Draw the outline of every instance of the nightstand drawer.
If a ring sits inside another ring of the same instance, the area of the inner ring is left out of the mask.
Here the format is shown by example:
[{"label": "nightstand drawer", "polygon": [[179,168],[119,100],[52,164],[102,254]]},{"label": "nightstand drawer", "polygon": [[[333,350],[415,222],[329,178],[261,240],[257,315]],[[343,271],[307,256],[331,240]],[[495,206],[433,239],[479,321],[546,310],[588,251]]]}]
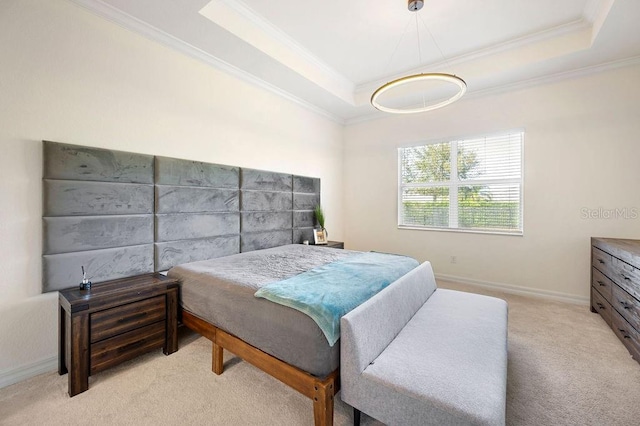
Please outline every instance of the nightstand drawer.
[{"label": "nightstand drawer", "polygon": [[163,320],[166,318],[166,307],[165,296],[163,295],[98,312],[91,315],[91,343],[93,343]]},{"label": "nightstand drawer", "polygon": [[90,368],[90,374],[98,372],[127,360],[131,359],[143,353],[163,346],[165,341],[165,321],[162,321],[107,339],[91,345]]}]

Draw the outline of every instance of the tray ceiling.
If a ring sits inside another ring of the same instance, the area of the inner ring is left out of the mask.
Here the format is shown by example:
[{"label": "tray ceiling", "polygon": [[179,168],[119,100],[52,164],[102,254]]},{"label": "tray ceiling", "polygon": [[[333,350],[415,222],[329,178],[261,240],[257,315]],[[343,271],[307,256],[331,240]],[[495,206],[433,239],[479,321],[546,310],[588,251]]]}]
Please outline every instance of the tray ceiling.
[{"label": "tray ceiling", "polygon": [[418,20],[422,61],[419,60],[415,16],[407,10],[405,0],[327,0],[316,2],[279,0],[72,0],[100,15],[151,38],[173,47],[251,82],[262,86],[341,122],[350,122],[380,115],[369,103],[369,98],[377,86],[401,75],[416,72],[451,72],[465,79],[469,88],[468,96],[591,70],[640,62],[640,29],[636,19],[640,14],[640,1],[620,0],[487,0],[480,2],[476,0],[426,0]]}]

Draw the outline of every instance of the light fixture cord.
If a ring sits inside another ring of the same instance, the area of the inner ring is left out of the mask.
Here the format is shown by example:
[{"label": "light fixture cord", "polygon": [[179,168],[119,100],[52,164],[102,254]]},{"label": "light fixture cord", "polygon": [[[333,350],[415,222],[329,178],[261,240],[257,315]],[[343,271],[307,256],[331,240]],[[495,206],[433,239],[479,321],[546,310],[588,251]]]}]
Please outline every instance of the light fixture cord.
[{"label": "light fixture cord", "polygon": [[417,38],[418,50],[418,54],[419,60],[418,67],[421,67],[422,65],[421,47],[419,31],[418,20],[418,13],[414,11],[415,15],[415,19]]},{"label": "light fixture cord", "polygon": [[398,42],[395,47],[395,48],[389,60],[384,69],[383,74],[384,76],[388,70],[399,47],[403,39],[406,34],[409,27],[411,23],[410,17]]},{"label": "light fixture cord", "polygon": [[[418,66],[419,70],[422,66],[421,46],[419,30],[418,19],[418,12],[414,10],[415,16],[415,20],[417,37],[418,53],[419,61]],[[427,106],[426,105],[426,100],[424,92],[422,94],[423,107]]]},{"label": "light fixture cord", "polygon": [[453,68],[443,53],[440,47],[435,38],[432,34],[422,17],[420,17],[421,22],[422,21],[423,25],[431,38],[433,40],[434,44],[438,50],[444,61],[446,66],[449,68],[453,69]]}]

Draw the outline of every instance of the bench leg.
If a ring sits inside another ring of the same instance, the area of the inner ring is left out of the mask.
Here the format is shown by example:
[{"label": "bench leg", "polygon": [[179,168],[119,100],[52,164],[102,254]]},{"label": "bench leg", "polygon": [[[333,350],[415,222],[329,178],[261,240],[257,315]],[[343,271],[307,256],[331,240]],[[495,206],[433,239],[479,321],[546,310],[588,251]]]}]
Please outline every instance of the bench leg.
[{"label": "bench leg", "polygon": [[356,426],[360,426],[360,422],[361,414],[360,410],[353,408],[354,420],[353,425]]}]

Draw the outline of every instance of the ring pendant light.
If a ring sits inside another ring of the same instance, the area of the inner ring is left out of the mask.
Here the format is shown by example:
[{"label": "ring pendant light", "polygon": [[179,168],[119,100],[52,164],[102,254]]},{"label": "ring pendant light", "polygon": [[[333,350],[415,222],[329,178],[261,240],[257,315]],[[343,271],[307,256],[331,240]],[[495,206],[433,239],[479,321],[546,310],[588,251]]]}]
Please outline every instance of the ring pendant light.
[{"label": "ring pendant light", "polygon": [[[466,82],[456,75],[445,73],[420,73],[399,78],[389,82],[378,88],[371,96],[371,104],[377,109],[384,112],[398,114],[410,114],[430,111],[444,107],[458,100],[465,94],[467,87]],[[446,99],[436,103],[419,105],[411,108],[400,108],[392,106],[384,106],[380,99],[383,94],[387,94],[404,86],[425,81],[438,81],[451,84],[457,87],[457,92],[453,95]],[[408,0],[408,9],[412,12],[418,12],[423,6],[423,0]],[[418,48],[420,56],[419,35],[418,30]],[[418,29],[416,16],[416,31]],[[441,55],[444,56],[440,50]]]}]

